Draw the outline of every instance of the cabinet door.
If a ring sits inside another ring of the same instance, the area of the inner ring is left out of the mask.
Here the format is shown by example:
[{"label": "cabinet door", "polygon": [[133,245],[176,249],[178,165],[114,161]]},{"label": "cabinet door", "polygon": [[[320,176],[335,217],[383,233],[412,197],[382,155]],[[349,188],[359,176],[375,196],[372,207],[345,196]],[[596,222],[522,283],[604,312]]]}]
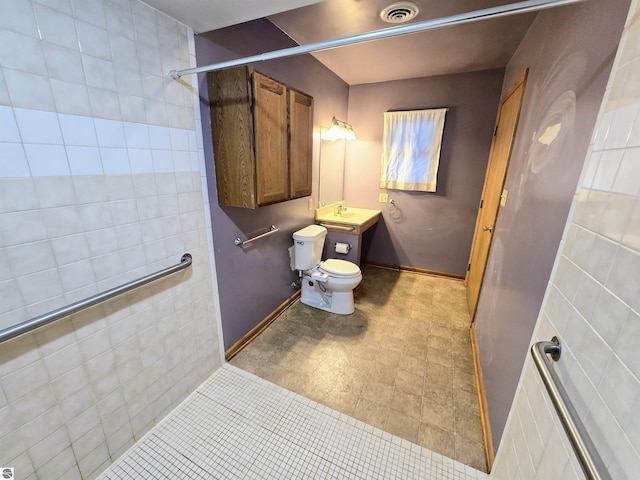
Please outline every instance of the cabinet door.
[{"label": "cabinet door", "polygon": [[222,70],[208,73],[208,82],[211,111],[211,120],[216,180],[218,193],[218,202],[220,206],[233,206],[249,208],[255,208],[257,204],[255,196],[255,169],[253,127],[251,112],[251,85],[247,67]]},{"label": "cabinet door", "polygon": [[290,198],[296,198],[311,195],[312,185],[312,151],[313,145],[312,141],[313,127],[313,98],[290,88],[289,94],[290,129],[289,148],[290,161],[289,165],[290,173]]},{"label": "cabinet door", "polygon": [[257,197],[258,205],[264,205],[289,199],[288,181],[287,128],[287,98],[285,86],[255,71],[253,75],[254,107],[254,125]]}]

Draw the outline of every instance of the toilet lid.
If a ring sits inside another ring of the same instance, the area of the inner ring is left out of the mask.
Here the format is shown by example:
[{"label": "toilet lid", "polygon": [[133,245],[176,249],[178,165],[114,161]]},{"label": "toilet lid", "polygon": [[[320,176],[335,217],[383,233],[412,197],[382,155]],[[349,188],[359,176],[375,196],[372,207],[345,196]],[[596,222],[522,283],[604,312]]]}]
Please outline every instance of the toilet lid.
[{"label": "toilet lid", "polygon": [[329,259],[320,264],[320,270],[335,276],[344,277],[350,277],[360,275],[361,271],[357,265],[351,262],[343,260],[333,259]]}]

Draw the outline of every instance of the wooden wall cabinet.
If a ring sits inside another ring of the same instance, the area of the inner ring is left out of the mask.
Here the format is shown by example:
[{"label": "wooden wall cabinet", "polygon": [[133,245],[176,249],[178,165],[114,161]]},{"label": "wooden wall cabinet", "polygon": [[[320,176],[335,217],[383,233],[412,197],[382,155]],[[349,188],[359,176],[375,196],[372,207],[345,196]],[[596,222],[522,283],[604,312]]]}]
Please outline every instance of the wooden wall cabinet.
[{"label": "wooden wall cabinet", "polygon": [[311,189],[313,114],[313,98],[281,83],[246,66],[242,66],[208,73],[208,83],[213,144],[219,205],[252,208],[310,195]]}]

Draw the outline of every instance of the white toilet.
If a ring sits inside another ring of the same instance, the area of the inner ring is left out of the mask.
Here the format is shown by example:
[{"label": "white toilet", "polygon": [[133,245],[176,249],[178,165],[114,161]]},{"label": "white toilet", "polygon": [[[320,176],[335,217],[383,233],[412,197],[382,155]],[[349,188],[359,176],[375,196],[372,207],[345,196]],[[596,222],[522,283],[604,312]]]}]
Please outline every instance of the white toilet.
[{"label": "white toilet", "polygon": [[321,260],[327,229],[319,225],[311,225],[293,233],[294,243],[292,269],[301,271],[302,277],[302,285],[301,302],[307,305],[337,314],[350,314],[355,311],[353,295],[353,289],[358,286],[362,279],[361,271],[357,265],[349,261],[334,259],[329,259],[323,262]]}]

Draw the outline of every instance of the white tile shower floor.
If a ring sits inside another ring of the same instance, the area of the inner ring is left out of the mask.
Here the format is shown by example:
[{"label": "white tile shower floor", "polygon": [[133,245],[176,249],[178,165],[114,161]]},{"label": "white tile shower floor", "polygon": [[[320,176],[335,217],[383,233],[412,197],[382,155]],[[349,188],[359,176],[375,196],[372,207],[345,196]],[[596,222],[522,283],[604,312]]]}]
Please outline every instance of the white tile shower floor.
[{"label": "white tile shower floor", "polygon": [[312,479],[392,479],[485,480],[487,475],[470,467],[361,422],[225,363],[189,397],[104,472],[99,479]]}]

